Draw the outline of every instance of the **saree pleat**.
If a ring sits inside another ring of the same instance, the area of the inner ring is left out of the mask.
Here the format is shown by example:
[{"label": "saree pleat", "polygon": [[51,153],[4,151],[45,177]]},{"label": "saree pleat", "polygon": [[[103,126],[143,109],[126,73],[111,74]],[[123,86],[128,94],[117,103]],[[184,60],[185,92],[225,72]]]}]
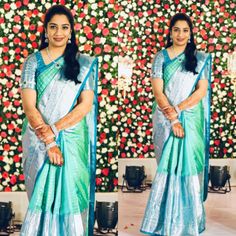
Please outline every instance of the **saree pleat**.
[{"label": "saree pleat", "polygon": [[[78,79],[82,82],[76,86],[73,82],[62,79],[62,73],[55,68],[48,66],[38,75],[36,84],[38,95],[37,105],[39,110],[48,124],[52,124],[72,110],[81,92],[85,89],[92,89],[95,95],[92,111],[74,126],[61,131],[56,141],[62,153],[64,159],[64,163],[62,167],[56,166],[51,164],[46,153],[45,146],[36,136],[29,126],[27,121],[25,121],[25,129],[23,135],[24,172],[26,177],[26,187],[29,198],[29,206],[21,231],[21,235],[56,236],[82,236],[93,235],[95,181],[93,178],[95,174],[96,158],[96,133],[97,93],[97,59],[93,59],[80,54],[80,62],[81,70]],[[88,85],[88,82],[94,86]]]},{"label": "saree pleat", "polygon": [[[156,103],[154,103],[153,112],[153,132],[155,149],[158,165],[156,174],[154,178],[144,217],[141,228],[141,232],[152,235],[179,236],[198,236],[205,228],[205,213],[203,204],[204,196],[204,178],[205,166],[208,165],[208,157],[205,152],[206,146],[206,139],[205,132],[206,124],[205,113],[206,105],[202,99],[198,104],[186,110],[181,112],[179,119],[184,129],[185,134],[184,138],[175,137],[172,131],[169,122],[164,116]],[[197,81],[201,78],[202,74],[200,72],[196,77],[183,72],[181,60],[177,61],[172,61],[168,60],[164,67],[164,82],[165,92],[171,104],[176,105],[189,96],[194,90]],[[200,54],[198,58],[198,71],[203,70],[209,58]],[[174,88],[182,87],[182,91],[175,91]],[[181,54],[179,59],[184,58]]]}]

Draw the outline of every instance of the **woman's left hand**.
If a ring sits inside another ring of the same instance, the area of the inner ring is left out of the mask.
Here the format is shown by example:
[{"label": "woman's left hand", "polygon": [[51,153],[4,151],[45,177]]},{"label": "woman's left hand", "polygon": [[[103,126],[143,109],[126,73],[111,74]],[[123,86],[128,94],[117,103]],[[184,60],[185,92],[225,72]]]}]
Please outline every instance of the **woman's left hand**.
[{"label": "woman's left hand", "polygon": [[172,106],[170,106],[165,109],[163,111],[164,116],[169,120],[172,120],[178,117],[178,115],[174,107]]},{"label": "woman's left hand", "polygon": [[46,124],[42,125],[38,127],[35,129],[35,133],[39,139],[43,141],[44,142],[46,142],[51,139],[55,137],[55,136],[50,126]]}]

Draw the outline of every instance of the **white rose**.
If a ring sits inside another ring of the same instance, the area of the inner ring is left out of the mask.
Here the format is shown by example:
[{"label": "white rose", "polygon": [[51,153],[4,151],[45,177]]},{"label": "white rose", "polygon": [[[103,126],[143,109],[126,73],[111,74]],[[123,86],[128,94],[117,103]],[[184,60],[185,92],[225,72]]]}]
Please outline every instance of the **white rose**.
[{"label": "white rose", "polygon": [[112,170],[117,170],[117,165],[115,164],[114,163],[111,167]]}]

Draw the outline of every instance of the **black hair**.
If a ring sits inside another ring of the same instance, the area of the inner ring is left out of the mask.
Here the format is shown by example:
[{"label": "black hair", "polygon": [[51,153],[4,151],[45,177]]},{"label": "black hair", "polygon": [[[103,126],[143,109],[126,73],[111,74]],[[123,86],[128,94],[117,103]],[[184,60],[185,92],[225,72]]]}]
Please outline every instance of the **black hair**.
[{"label": "black hair", "polygon": [[48,23],[52,18],[55,15],[65,15],[69,21],[72,32],[71,33],[71,43],[67,44],[67,45],[63,54],[65,62],[64,71],[65,78],[72,81],[74,81],[76,84],[81,82],[79,81],[78,81],[77,77],[80,71],[80,67],[79,63],[77,59],[78,50],[78,46],[76,42],[74,27],[74,21],[73,16],[69,9],[62,5],[55,5],[48,9],[48,10],[45,15],[44,22],[44,29],[41,38],[41,43],[39,49],[40,51],[48,46],[48,44],[45,40],[45,30],[47,27]]},{"label": "black hair", "polygon": [[173,45],[173,43],[171,40],[170,34],[173,27],[177,21],[186,21],[189,26],[190,30],[190,42],[188,42],[184,52],[185,54],[185,68],[186,70],[194,73],[195,74],[197,74],[196,69],[197,65],[196,50],[196,45],[194,41],[193,29],[193,25],[191,20],[190,17],[183,13],[177,13],[171,18],[169,28],[169,32],[167,36],[167,41],[166,48],[167,48]]}]

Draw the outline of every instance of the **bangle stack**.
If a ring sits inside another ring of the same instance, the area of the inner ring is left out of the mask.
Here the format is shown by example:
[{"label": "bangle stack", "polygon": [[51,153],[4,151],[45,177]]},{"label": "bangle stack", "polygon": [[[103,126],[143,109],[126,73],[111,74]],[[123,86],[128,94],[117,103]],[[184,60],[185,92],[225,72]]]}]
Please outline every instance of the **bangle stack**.
[{"label": "bangle stack", "polygon": [[181,123],[178,119],[174,119],[176,120],[171,121],[171,126],[172,126],[177,123]]},{"label": "bangle stack", "polygon": [[50,126],[56,138],[59,134],[59,132],[55,125],[56,124],[54,124],[50,125]]},{"label": "bangle stack", "polygon": [[57,146],[56,142],[54,141],[46,145],[46,149],[47,151],[52,147]]}]

